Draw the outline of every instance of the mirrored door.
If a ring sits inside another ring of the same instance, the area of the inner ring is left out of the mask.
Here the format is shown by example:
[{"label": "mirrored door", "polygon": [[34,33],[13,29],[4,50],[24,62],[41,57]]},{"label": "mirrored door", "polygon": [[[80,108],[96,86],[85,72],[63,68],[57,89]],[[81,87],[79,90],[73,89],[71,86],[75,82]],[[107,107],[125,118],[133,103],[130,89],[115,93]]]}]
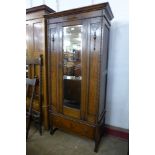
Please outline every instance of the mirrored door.
[{"label": "mirrored door", "polygon": [[82,78],[81,73],[81,62],[82,44],[82,25],[76,25],[74,26],[69,26],[63,27],[63,85],[64,93],[63,101],[63,105],[67,107],[78,109],[80,109],[81,103],[81,82]]}]

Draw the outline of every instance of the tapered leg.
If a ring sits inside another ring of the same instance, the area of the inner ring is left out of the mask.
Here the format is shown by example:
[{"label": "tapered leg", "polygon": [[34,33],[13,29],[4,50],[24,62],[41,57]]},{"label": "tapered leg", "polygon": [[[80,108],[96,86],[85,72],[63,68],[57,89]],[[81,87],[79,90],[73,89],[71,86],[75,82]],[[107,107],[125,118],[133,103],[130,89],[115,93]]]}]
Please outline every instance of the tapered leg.
[{"label": "tapered leg", "polygon": [[40,117],[40,120],[39,129],[40,135],[42,135],[42,121]]},{"label": "tapered leg", "polygon": [[50,134],[53,135],[54,133],[58,128],[54,128],[53,126],[51,127],[50,128]]},{"label": "tapered leg", "polygon": [[49,121],[50,119],[50,134],[53,135],[54,134],[54,130],[52,117],[50,113]]},{"label": "tapered leg", "polygon": [[99,124],[101,125],[97,124],[95,131],[95,145],[94,152],[96,152],[97,154],[99,146],[103,133],[103,128],[104,124]]},{"label": "tapered leg", "polygon": [[53,127],[50,127],[50,134],[53,135],[54,134],[54,130]]},{"label": "tapered leg", "polygon": [[99,126],[97,124],[95,131],[95,145],[94,152],[97,152],[98,151],[98,147],[100,139],[99,130]]},{"label": "tapered leg", "polygon": [[[42,135],[42,111],[40,110],[41,112],[40,112],[40,116],[39,116],[39,131],[41,136]],[[40,108],[41,109],[41,108]]]},{"label": "tapered leg", "polygon": [[30,127],[31,121],[31,114],[28,119],[28,122],[26,132],[26,141],[28,139],[28,135]]},{"label": "tapered leg", "polygon": [[50,108],[49,114],[50,112],[49,116],[49,120],[50,128],[50,134],[53,135],[54,133],[53,122],[51,112],[52,110]]},{"label": "tapered leg", "polygon": [[96,135],[95,141],[95,145],[94,152],[96,152],[97,154],[98,150],[98,149],[101,137],[100,136],[98,132],[97,134],[99,135]]},{"label": "tapered leg", "polygon": [[95,146],[94,151],[95,152],[97,153],[98,151],[98,147],[99,143],[95,142]]}]

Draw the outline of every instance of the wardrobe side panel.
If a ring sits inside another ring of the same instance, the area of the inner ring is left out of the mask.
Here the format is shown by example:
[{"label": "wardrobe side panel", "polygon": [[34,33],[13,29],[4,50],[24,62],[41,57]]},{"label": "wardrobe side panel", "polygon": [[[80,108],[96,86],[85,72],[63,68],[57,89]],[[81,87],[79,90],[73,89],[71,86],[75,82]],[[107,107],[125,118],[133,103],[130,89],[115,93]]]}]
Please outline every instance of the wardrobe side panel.
[{"label": "wardrobe side panel", "polygon": [[101,120],[103,117],[105,113],[106,96],[106,89],[107,81],[108,65],[108,54],[109,38],[109,27],[104,20],[103,18],[103,22],[102,37],[102,43],[100,57],[100,90],[99,107],[99,115],[98,120]]}]

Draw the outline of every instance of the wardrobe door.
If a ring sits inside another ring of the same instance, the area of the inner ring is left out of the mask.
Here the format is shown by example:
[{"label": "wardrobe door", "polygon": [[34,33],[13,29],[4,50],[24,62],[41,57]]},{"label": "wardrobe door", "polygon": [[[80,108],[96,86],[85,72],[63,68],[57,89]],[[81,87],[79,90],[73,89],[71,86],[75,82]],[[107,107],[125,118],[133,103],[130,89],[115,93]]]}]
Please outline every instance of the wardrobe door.
[{"label": "wardrobe door", "polygon": [[102,39],[101,34],[101,24],[102,22],[101,17],[96,17],[98,18],[92,18],[88,19],[88,42],[89,60],[89,68],[88,91],[88,96],[87,113],[87,120],[90,122],[95,123],[97,120],[98,109],[99,99],[99,89],[100,71],[100,60],[101,42]]},{"label": "wardrobe door", "polygon": [[61,79],[61,76],[59,74],[60,62],[59,58],[61,50],[62,52],[61,45],[62,39],[60,38],[61,34],[61,24],[52,24],[48,25],[48,83],[49,99],[49,103],[52,107],[52,111],[55,112],[59,112],[61,111],[60,104],[61,106],[60,102],[61,98],[59,92],[60,92],[59,85],[59,79]]},{"label": "wardrobe door", "polygon": [[68,116],[80,119],[81,99],[81,82],[82,78],[81,69],[82,64],[81,60],[82,52],[82,25],[81,21],[74,21],[70,22],[64,22],[62,28],[62,75],[62,85],[59,86],[62,86],[62,102],[63,114]]}]

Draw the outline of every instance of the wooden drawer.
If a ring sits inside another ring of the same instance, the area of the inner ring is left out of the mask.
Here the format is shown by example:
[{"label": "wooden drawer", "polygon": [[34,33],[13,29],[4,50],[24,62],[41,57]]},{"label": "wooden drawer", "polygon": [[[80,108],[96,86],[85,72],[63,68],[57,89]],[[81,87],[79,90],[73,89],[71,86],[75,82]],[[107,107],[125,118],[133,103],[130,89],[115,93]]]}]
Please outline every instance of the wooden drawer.
[{"label": "wooden drawer", "polygon": [[63,115],[59,115],[53,114],[52,119],[53,119],[53,123],[55,127],[62,129],[65,131],[75,133],[81,136],[84,136],[89,138],[94,139],[95,131],[95,130],[94,126],[84,123],[83,121],[71,119],[68,118]]}]

